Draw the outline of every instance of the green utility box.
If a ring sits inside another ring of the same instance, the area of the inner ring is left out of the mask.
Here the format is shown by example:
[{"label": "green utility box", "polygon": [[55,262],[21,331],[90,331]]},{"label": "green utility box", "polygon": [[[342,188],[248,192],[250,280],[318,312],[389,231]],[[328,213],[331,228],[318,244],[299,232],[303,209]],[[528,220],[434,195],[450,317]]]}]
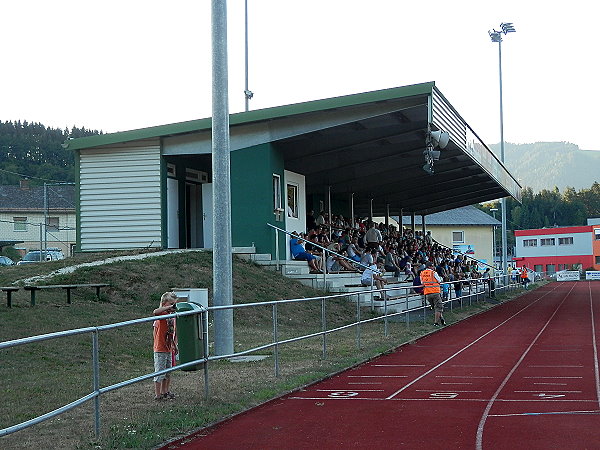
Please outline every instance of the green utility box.
[{"label": "green utility box", "polygon": [[[203,326],[202,313],[194,315],[186,315],[177,319],[177,335],[179,354],[179,363],[182,364],[200,359],[204,357]],[[187,302],[179,302],[175,304],[177,312],[196,311],[202,311],[203,309],[199,304]],[[184,371],[194,371],[203,368],[201,363],[196,365],[181,369]]]}]

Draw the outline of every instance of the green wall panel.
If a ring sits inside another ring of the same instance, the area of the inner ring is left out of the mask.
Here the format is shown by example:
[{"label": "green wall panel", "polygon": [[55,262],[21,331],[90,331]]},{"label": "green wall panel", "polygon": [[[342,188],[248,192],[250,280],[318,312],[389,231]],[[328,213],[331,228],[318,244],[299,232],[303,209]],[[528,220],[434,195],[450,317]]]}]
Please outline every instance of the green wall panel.
[{"label": "green wall panel", "polygon": [[[238,150],[231,153],[231,184],[232,246],[249,246],[254,242],[258,253],[268,253],[275,254],[274,248],[275,244],[274,231],[266,225],[267,222],[284,229],[284,221],[276,221],[273,212],[273,191],[272,182],[274,173],[280,175],[282,185],[283,183],[284,161],[279,151],[272,144],[264,144],[250,148]],[[283,184],[281,190],[283,195]]]}]

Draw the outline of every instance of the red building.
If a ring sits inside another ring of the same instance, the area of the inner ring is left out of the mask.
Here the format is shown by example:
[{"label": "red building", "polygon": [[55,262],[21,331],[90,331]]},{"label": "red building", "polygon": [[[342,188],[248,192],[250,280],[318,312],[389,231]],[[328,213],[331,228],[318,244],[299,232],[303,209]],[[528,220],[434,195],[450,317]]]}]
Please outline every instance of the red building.
[{"label": "red building", "polygon": [[536,229],[515,231],[516,245],[516,255],[514,260],[519,268],[524,265],[538,272],[547,272],[552,273],[562,270],[584,270],[590,268],[600,270],[600,225],[593,225]]}]

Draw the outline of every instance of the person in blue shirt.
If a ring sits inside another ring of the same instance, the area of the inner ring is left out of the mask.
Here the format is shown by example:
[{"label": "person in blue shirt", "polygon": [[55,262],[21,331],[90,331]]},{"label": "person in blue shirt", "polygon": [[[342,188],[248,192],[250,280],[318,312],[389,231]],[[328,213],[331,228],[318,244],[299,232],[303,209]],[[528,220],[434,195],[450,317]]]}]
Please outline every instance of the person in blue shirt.
[{"label": "person in blue shirt", "polygon": [[321,270],[319,266],[320,262],[320,258],[318,258],[314,255],[306,251],[303,244],[300,242],[304,241],[294,232],[291,236],[290,243],[290,249],[292,256],[293,260],[298,260],[307,261],[312,273],[313,272],[320,273]]}]

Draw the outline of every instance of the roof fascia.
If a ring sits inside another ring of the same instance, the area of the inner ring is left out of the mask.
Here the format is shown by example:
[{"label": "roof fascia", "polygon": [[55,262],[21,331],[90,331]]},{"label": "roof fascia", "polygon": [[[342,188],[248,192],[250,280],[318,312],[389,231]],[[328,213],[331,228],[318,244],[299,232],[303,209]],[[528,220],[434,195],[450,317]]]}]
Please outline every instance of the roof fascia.
[{"label": "roof fascia", "polygon": [[[289,105],[280,106],[258,110],[238,113],[230,115],[230,126],[284,117],[375,102],[386,101],[399,98],[420,95],[430,95],[435,86],[435,82],[427,82],[419,84],[330,98]],[[64,145],[67,149],[75,150],[102,146],[131,141],[196,132],[210,129],[212,125],[212,118],[202,119],[121,132],[85,137],[66,141]]]}]

